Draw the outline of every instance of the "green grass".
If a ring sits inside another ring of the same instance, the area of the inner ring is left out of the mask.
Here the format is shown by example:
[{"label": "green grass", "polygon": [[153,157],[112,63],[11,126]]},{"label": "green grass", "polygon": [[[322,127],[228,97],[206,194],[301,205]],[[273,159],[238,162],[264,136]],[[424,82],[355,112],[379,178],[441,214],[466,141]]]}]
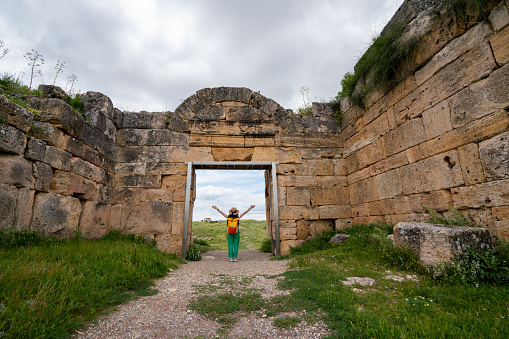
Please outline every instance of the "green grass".
[{"label": "green grass", "polygon": [[14,233],[2,231],[0,235],[0,328],[1,338],[68,338],[78,329],[102,314],[113,306],[139,296],[157,293],[150,287],[154,285],[151,279],[164,276],[170,268],[176,268],[181,261],[175,256],[162,253],[139,237],[111,233],[101,240],[90,240],[79,238],[60,240],[45,238],[29,232]]},{"label": "green grass", "polygon": [[[279,295],[267,300],[260,297],[259,292],[249,288],[249,282],[242,283],[223,277],[228,284],[217,283],[201,291],[210,294],[205,297],[197,297],[190,306],[198,312],[221,323],[220,319],[228,319],[228,326],[222,326],[223,334],[237,318],[253,312],[259,316],[275,317],[274,325],[283,328],[295,326],[301,321],[313,322],[323,319],[331,332],[329,338],[509,338],[509,286],[507,282],[509,277],[509,246],[503,242],[496,253],[490,252],[478,255],[469,254],[458,258],[457,265],[467,264],[458,270],[475,268],[488,274],[497,273],[490,279],[476,279],[463,281],[456,279],[436,279],[420,266],[415,255],[410,251],[393,247],[387,236],[392,230],[392,225],[384,223],[368,225],[357,225],[341,232],[351,235],[342,245],[324,245],[331,234],[320,236],[305,243],[301,249],[295,248],[289,256],[291,270],[284,273],[284,278],[277,284],[280,289],[290,291],[289,295]],[[349,287],[341,283],[348,277],[370,277],[376,281],[372,287],[357,286]],[[389,275],[416,276],[417,280],[396,281],[385,278]],[[499,266],[489,266],[493,256],[497,258]],[[360,289],[361,293],[354,292],[353,287]],[[282,314],[286,312],[294,312],[291,316]]]},{"label": "green grass", "polygon": [[[193,237],[205,240],[210,246],[210,250],[228,250],[226,220],[223,221],[209,222],[193,222],[192,227]],[[240,222],[240,241],[239,250],[249,250],[260,249],[263,242],[268,236],[265,228],[267,222],[247,219],[246,220],[242,219]]]}]

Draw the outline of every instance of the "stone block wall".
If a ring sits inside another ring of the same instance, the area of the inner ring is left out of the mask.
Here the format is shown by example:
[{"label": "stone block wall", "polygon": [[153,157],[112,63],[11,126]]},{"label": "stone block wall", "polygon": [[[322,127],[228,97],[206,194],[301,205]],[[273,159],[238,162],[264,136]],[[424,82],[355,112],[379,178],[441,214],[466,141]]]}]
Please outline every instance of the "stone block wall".
[{"label": "stone block wall", "polygon": [[88,237],[99,237],[109,229],[110,205],[115,167],[116,148],[115,144],[116,128],[113,123],[114,115],[113,106],[109,98],[99,93],[89,92],[83,95],[85,114],[80,115],[64,101],[64,97],[52,86],[42,86],[43,97],[35,101],[33,105],[35,111],[31,111],[17,105],[0,95],[0,226],[10,226],[16,229],[36,229],[50,235],[68,236],[79,230]]},{"label": "stone block wall", "polygon": [[415,17],[408,27],[418,27],[425,32],[413,61],[423,60],[414,71],[389,92],[369,94],[365,109],[352,105],[347,98],[342,103],[344,115],[343,132],[348,189],[350,194],[352,214],[350,219],[341,220],[337,224],[373,222],[383,216],[392,222],[407,221],[420,218],[425,204],[439,211],[446,211],[451,207],[472,215],[476,221],[488,228],[494,234],[509,238],[509,166],[509,35],[509,19],[507,3],[503,1],[492,10],[488,21],[478,23],[463,31],[454,25],[442,27],[440,44],[444,46],[439,50],[434,49],[436,30],[435,12],[431,10]]}]

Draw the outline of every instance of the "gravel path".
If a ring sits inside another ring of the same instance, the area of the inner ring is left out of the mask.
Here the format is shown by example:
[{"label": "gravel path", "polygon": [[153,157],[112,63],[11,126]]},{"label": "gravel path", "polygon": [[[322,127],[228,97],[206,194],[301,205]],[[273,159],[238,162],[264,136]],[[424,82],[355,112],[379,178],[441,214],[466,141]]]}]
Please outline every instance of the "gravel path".
[{"label": "gravel path", "polygon": [[[116,311],[99,321],[96,326],[91,327],[84,333],[78,333],[75,338],[83,339],[98,338],[209,338],[225,337],[217,332],[221,325],[187,308],[190,301],[202,293],[198,286],[215,283],[217,287],[225,278],[239,280],[244,277],[252,277],[250,287],[263,289],[262,296],[266,298],[288,292],[280,291],[276,288],[277,279],[270,279],[263,277],[282,274],[286,269],[287,261],[269,261],[270,255],[256,250],[239,251],[239,261],[231,263],[227,257],[227,251],[211,251],[204,254],[201,261],[187,263],[164,278],[156,281],[156,287],[160,293],[152,296],[143,297],[120,306]],[[328,333],[322,321],[311,325],[302,320],[296,327],[288,329],[280,329],[273,326],[274,318],[268,317],[262,318],[259,313],[245,316],[238,316],[239,320],[229,329],[228,338],[320,338]],[[225,290],[219,290],[215,293],[225,293]]]}]

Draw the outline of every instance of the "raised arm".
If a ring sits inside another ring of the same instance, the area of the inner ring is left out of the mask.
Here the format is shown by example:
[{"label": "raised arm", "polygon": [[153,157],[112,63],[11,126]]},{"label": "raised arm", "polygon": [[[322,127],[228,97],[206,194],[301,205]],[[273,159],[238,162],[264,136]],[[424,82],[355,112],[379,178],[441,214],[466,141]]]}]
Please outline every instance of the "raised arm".
[{"label": "raised arm", "polygon": [[213,205],[212,208],[216,210],[226,218],[228,218],[228,216],[223,212],[216,207],[218,206]]},{"label": "raised arm", "polygon": [[241,218],[252,209],[256,206],[255,205],[251,205],[250,208],[241,214],[239,215],[239,219]]}]

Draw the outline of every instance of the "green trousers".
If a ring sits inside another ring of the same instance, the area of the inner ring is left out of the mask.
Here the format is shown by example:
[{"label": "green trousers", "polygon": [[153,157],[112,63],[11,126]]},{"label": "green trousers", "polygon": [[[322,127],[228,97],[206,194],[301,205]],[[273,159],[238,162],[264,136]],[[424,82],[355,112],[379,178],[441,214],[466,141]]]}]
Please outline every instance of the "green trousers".
[{"label": "green trousers", "polygon": [[228,248],[229,258],[237,258],[239,246],[240,239],[240,235],[239,232],[236,234],[227,234],[228,236]]}]

